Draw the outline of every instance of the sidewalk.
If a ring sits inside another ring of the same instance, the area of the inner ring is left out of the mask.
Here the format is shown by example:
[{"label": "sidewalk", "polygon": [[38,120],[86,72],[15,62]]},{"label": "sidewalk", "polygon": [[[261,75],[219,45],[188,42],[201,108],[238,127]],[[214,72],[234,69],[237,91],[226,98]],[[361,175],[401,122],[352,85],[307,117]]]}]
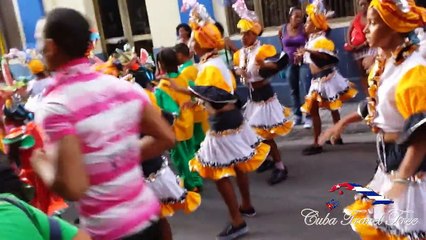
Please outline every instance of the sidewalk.
[{"label": "sidewalk", "polygon": [[[279,138],[277,142],[292,140],[300,139],[302,138],[311,137],[313,133],[313,129],[304,129],[303,126],[295,126],[290,134],[284,137]],[[370,132],[370,128],[363,122],[362,122],[352,124],[345,130],[345,134],[350,134]],[[320,114],[322,122],[322,129],[323,131],[327,129],[333,125],[332,119],[330,111],[326,110],[320,110]],[[341,118],[349,114],[357,111],[358,103],[354,102],[348,102],[350,103],[345,103],[340,111]]]}]

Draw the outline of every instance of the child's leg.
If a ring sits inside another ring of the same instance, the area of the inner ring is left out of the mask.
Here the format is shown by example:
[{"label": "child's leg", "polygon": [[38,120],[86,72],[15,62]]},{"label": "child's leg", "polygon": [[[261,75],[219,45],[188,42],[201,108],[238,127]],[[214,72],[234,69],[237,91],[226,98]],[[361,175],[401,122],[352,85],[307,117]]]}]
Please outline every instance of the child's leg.
[{"label": "child's leg", "polygon": [[233,188],[230,178],[224,178],[215,182],[218,190],[219,191],[227,206],[232,220],[232,225],[235,227],[239,226],[244,223],[244,221],[239,210],[239,208],[236,195]]},{"label": "child's leg", "polygon": [[270,152],[270,154],[274,162],[277,163],[282,162],[281,156],[276,143],[274,139],[270,139],[272,140],[265,140],[264,142],[270,146],[271,147]]},{"label": "child's leg", "polygon": [[238,186],[241,196],[242,200],[241,209],[246,210],[252,209],[253,208],[252,206],[250,194],[249,183],[249,179],[247,174],[237,169],[236,168],[236,173],[237,173],[236,177]]},{"label": "child's leg", "polygon": [[162,240],[172,240],[172,233],[170,225],[167,219],[166,218],[162,218],[159,220],[159,224],[161,229],[162,236]]},{"label": "child's leg", "polygon": [[[334,110],[336,111],[331,111],[332,119],[333,119],[333,123],[336,124],[340,119],[340,114],[338,110]],[[337,139],[340,139],[341,137],[339,134],[338,136],[333,136]]]},{"label": "child's leg", "polygon": [[319,107],[318,102],[314,101],[312,104],[312,107],[310,112],[313,123],[314,141],[314,145],[318,146],[318,140],[321,133],[321,120],[319,112]]}]

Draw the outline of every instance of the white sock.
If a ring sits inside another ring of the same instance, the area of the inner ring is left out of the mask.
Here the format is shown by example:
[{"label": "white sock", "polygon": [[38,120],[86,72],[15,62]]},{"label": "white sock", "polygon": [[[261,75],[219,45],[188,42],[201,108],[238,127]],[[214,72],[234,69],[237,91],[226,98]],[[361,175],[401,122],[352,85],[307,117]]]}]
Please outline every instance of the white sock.
[{"label": "white sock", "polygon": [[284,170],[285,168],[285,167],[282,161],[275,163],[275,167],[280,170]]}]

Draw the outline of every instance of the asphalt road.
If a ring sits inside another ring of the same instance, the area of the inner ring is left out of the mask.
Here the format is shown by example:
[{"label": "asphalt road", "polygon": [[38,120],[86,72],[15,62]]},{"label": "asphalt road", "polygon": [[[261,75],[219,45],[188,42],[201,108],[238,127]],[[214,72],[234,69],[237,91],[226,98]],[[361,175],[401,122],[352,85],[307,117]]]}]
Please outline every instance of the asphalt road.
[{"label": "asphalt road", "polygon": [[[346,240],[359,239],[349,226],[342,225],[340,221],[344,222],[343,207],[349,204],[353,201],[354,192],[347,191],[342,195],[335,193],[330,193],[329,189],[335,184],[343,182],[352,182],[366,185],[374,174],[376,155],[375,151],[374,136],[369,133],[363,133],[342,136],[346,144],[342,146],[327,146],[323,154],[312,156],[301,156],[302,148],[312,142],[310,138],[288,141],[284,140],[279,143],[283,158],[289,169],[289,177],[287,181],[278,185],[271,187],[267,185],[266,180],[269,176],[269,172],[260,174],[254,173],[250,174],[252,198],[258,215],[247,220],[250,230],[249,235],[240,239],[245,240],[308,240],[313,239],[326,240],[330,239],[337,240]],[[194,240],[215,239],[216,234],[221,231],[228,221],[227,209],[211,181],[206,181],[201,207],[194,214],[186,215],[179,213],[170,219],[175,240]],[[302,209],[310,209],[318,211],[319,218],[325,218],[329,212],[328,220],[335,218],[339,223],[335,224],[315,225],[309,226],[305,223],[305,219],[301,214]],[[326,203],[332,199],[338,201],[340,205],[330,212],[326,207]],[[74,209],[70,209],[64,216],[68,219],[73,219],[76,213]]]}]

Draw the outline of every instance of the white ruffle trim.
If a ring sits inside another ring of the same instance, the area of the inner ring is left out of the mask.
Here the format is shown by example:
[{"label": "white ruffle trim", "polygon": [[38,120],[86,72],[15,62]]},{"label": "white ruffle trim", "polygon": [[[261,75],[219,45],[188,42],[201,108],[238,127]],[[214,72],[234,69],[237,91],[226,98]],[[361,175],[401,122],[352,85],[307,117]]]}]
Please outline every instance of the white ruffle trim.
[{"label": "white ruffle trim", "polygon": [[284,108],[279,101],[276,95],[270,99],[266,101],[262,102],[254,102],[249,100],[246,104],[243,116],[247,121],[249,125],[253,127],[264,128],[270,128],[278,126],[283,124],[288,121],[288,120],[284,114]]},{"label": "white ruffle trim", "polygon": [[339,97],[349,89],[349,81],[345,78],[338,72],[336,72],[331,74],[335,74],[332,78],[326,81],[322,81],[318,79],[314,79],[311,81],[311,85],[308,96],[309,95],[313,94],[314,92],[318,92],[321,97],[329,101],[333,101],[339,99]]},{"label": "white ruffle trim", "polygon": [[169,166],[164,166],[160,171],[162,172],[152,181],[147,181],[147,185],[151,188],[157,197],[164,203],[178,202],[184,200],[186,196],[186,190],[181,187],[179,178],[172,171]]},{"label": "white ruffle trim", "polygon": [[246,122],[239,129],[231,130],[229,132],[222,135],[219,133],[207,132],[205,140],[202,143],[200,149],[197,153],[198,160],[205,166],[226,167],[236,163],[245,161],[246,159],[250,159],[255,153],[255,149],[261,141],[252,129]]},{"label": "white ruffle trim", "polygon": [[[426,232],[426,178],[425,176],[421,182],[412,182],[408,184],[407,189],[398,199],[392,199],[395,203],[388,205],[374,205],[372,215],[374,219],[387,224],[382,224],[379,228],[387,232],[394,234],[408,234],[412,236],[418,236]],[[392,182],[389,174],[387,174],[379,167],[373,179],[368,186],[370,188],[383,196],[392,186]],[[407,222],[415,219],[419,222],[416,224],[407,224]],[[413,237],[414,240],[417,237]]]}]

